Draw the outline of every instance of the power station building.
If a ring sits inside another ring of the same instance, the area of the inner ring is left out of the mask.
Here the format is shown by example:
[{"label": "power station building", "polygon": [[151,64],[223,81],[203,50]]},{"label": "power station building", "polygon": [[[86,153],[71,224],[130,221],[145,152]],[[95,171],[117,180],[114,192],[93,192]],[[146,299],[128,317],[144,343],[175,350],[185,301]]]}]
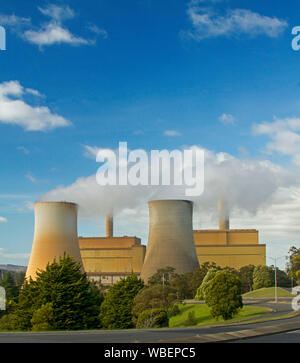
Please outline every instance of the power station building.
[{"label": "power station building", "polygon": [[174,200],[149,201],[150,222],[148,247],[141,244],[141,239],[134,236],[115,237],[113,233],[113,215],[106,216],[106,237],[77,237],[77,207],[74,203],[56,202],[44,202],[35,204],[35,230],[33,247],[26,275],[34,278],[38,269],[45,269],[47,263],[59,258],[65,252],[81,263],[89,278],[105,285],[110,285],[133,272],[147,281],[159,268],[170,266],[174,267],[178,273],[193,271],[196,267],[206,262],[214,262],[219,266],[237,268],[251,264],[256,265],[266,265],[266,246],[259,243],[258,230],[230,229],[228,212],[223,201],[219,205],[219,230],[193,230],[192,221],[193,205],[190,201]]},{"label": "power station building", "polygon": [[141,244],[141,239],[136,237],[130,237],[126,236],[122,237],[113,237],[113,216],[106,216],[106,237],[79,237],[78,240],[84,268],[89,278],[100,282],[105,285],[110,285],[120,280],[120,278],[127,276],[133,272],[140,275],[144,260],[147,247]]},{"label": "power station building", "polygon": [[229,212],[227,205],[223,200],[220,200],[218,205],[219,217],[219,229],[215,230],[194,230],[194,238],[196,251],[198,258],[200,264],[207,262],[214,262],[217,266],[224,267],[228,266],[237,269],[250,264],[255,266],[260,265],[266,265],[266,245],[259,244],[259,232],[254,229],[230,229]]}]

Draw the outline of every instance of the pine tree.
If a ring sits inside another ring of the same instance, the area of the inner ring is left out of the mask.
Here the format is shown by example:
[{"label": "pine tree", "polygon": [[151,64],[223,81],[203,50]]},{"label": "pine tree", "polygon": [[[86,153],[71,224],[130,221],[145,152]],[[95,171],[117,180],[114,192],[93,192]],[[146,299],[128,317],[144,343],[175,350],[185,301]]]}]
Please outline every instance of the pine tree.
[{"label": "pine tree", "polygon": [[102,302],[102,298],[99,291],[94,284],[88,281],[86,274],[82,273],[80,265],[68,256],[65,256],[58,261],[48,264],[45,271],[38,271],[36,280],[27,282],[24,285],[21,292],[16,312],[20,326],[20,329],[27,330],[32,328],[32,318],[34,313],[44,305],[51,303],[53,314],[50,322],[48,322],[52,330],[72,330],[98,328],[100,324],[99,317],[99,308]]}]

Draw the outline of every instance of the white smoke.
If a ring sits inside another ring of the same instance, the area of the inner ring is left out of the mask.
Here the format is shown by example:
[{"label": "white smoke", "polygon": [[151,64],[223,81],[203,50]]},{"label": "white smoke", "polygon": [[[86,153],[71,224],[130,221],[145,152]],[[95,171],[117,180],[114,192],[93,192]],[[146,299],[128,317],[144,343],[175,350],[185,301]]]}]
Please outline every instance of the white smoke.
[{"label": "white smoke", "polygon": [[[204,193],[196,198],[187,198],[195,201],[195,212],[216,213],[217,209],[217,203],[220,198],[225,198],[231,210],[239,210],[254,214],[261,208],[271,205],[281,188],[288,188],[298,183],[297,177],[281,167],[266,160],[241,160],[225,153],[216,154],[205,149],[205,178]],[[83,218],[103,217],[108,211],[113,210],[115,214],[134,214],[134,211],[146,208],[148,200],[163,199],[185,199],[185,186],[100,186],[97,183],[95,174],[88,177],[80,177],[72,184],[68,186],[60,186],[40,197],[39,201],[67,201],[77,203],[79,207],[79,216]],[[189,149],[203,150],[196,145]],[[99,167],[95,162],[95,169]]]}]

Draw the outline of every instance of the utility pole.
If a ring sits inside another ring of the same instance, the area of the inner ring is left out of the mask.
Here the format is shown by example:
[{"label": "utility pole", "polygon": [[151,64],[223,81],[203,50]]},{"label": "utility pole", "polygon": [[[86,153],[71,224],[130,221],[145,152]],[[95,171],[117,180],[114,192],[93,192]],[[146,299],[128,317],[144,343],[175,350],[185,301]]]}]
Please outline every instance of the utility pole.
[{"label": "utility pole", "polygon": [[277,258],[274,259],[275,263],[275,302],[276,304],[278,300],[277,291]]},{"label": "utility pole", "polygon": [[275,273],[275,303],[279,302],[278,301],[277,283],[277,260],[282,258],[285,257],[286,259],[286,255],[278,257],[276,257],[274,258],[269,256],[268,258],[272,259],[274,261]]}]

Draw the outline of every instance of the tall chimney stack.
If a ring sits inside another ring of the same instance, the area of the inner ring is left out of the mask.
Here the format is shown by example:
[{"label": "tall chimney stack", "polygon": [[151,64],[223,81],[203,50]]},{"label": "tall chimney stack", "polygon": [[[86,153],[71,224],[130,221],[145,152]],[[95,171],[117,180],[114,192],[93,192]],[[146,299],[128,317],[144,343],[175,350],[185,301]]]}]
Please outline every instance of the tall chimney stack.
[{"label": "tall chimney stack", "polygon": [[112,214],[110,214],[106,216],[106,237],[109,238],[113,237],[113,218]]},{"label": "tall chimney stack", "polygon": [[227,203],[223,200],[225,199],[220,199],[218,203],[219,219],[219,230],[228,230],[230,229],[229,216],[229,212]]}]

